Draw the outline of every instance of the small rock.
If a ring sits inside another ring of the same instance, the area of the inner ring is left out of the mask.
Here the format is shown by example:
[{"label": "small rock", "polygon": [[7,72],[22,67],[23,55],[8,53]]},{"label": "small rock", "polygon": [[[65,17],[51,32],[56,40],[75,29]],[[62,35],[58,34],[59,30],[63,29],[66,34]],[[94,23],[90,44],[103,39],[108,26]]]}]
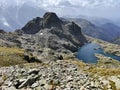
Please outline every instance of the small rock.
[{"label": "small rock", "polygon": [[19,80],[15,80],[13,83],[13,85],[17,88],[18,88],[20,84]]},{"label": "small rock", "polygon": [[0,87],[0,90],[17,90],[15,87],[11,86],[12,87],[2,87],[2,89]]},{"label": "small rock", "polygon": [[39,70],[37,69],[33,69],[28,72],[30,74],[28,75],[34,74],[38,74],[39,72]]},{"label": "small rock", "polygon": [[5,85],[10,87],[12,84],[13,83],[9,81],[5,81],[4,84]]},{"label": "small rock", "polygon": [[37,82],[35,83],[33,83],[31,87],[31,88],[35,88],[35,87],[39,86],[39,83]]},{"label": "small rock", "polygon": [[40,86],[44,86],[46,84],[46,80],[41,80],[39,81],[40,85]]},{"label": "small rock", "polygon": [[46,89],[44,90],[55,90],[53,86],[51,85],[45,84],[44,88]]},{"label": "small rock", "polygon": [[67,82],[70,82],[74,80],[72,77],[73,76],[67,76]]},{"label": "small rock", "polygon": [[51,85],[59,85],[60,83],[61,82],[57,79],[52,80],[48,81],[48,84]]},{"label": "small rock", "polygon": [[79,89],[81,90],[85,90],[87,89],[83,86]]},{"label": "small rock", "polygon": [[63,56],[62,55],[58,55],[57,57],[59,60],[63,60]]},{"label": "small rock", "polygon": [[18,87],[21,88],[25,87],[29,85],[29,86],[33,84],[36,80],[38,77],[38,76],[33,77],[29,76],[28,79],[27,79]]}]

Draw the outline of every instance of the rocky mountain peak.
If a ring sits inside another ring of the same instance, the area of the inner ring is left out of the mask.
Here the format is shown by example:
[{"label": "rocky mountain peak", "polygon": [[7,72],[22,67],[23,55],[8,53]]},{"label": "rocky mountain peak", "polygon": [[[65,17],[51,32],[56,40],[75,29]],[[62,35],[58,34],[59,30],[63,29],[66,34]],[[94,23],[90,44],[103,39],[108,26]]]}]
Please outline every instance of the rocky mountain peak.
[{"label": "rocky mountain peak", "polygon": [[34,34],[38,32],[39,32],[39,31],[41,28],[41,24],[42,18],[38,17],[35,18],[27,23],[22,29],[24,33],[29,34]]},{"label": "rocky mountain peak", "polygon": [[61,28],[61,24],[62,22],[55,13],[51,12],[46,12],[43,17],[43,27],[46,28],[56,27],[57,28]]},{"label": "rocky mountain peak", "polygon": [[57,15],[55,14],[57,13],[51,12],[46,12],[43,16],[44,19],[54,18],[59,19]]},{"label": "rocky mountain peak", "polygon": [[[40,47],[45,48],[49,48],[53,50],[55,50],[59,52],[61,52],[65,50],[68,50],[72,52],[76,52],[80,46],[84,45],[87,41],[83,34],[81,33],[81,29],[78,25],[73,22],[65,22],[60,19],[59,18],[55,13],[51,12],[46,12],[43,17],[44,18],[40,18],[38,17],[28,22],[22,29],[22,31],[26,34],[35,34],[37,35],[32,35],[32,40],[33,38],[34,37],[36,41],[34,41],[40,45]],[[27,46],[25,45],[24,45],[22,46]],[[34,47],[36,47],[35,45]]]},{"label": "rocky mountain peak", "polygon": [[24,33],[29,34],[35,34],[41,30],[42,29],[49,28],[49,29],[53,27],[57,28],[58,29],[62,29],[62,22],[63,24],[62,20],[60,20],[56,14],[52,12],[46,12],[43,17],[44,18],[37,17],[27,23],[22,29]]}]

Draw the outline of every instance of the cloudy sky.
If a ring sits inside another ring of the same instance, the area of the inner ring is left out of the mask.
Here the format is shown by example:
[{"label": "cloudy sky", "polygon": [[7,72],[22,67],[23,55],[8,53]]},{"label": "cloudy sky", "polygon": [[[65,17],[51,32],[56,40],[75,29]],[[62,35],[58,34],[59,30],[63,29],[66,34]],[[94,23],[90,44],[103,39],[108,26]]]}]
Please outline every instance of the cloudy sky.
[{"label": "cloudy sky", "polygon": [[95,16],[99,17],[116,18],[120,18],[120,0],[0,0],[0,6],[1,8],[5,8],[10,6],[13,5],[11,6],[17,5],[19,6],[26,2],[27,3],[37,7],[40,8],[44,9],[48,11],[52,11],[55,12],[61,16],[76,16],[80,15]]}]

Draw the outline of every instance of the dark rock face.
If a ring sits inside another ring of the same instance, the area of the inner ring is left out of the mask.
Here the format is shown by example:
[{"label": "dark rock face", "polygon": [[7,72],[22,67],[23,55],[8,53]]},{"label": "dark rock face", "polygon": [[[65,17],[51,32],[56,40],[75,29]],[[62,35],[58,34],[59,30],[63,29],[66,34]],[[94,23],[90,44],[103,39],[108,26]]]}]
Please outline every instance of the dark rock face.
[{"label": "dark rock face", "polygon": [[38,17],[36,17],[36,18],[26,24],[22,29],[24,32],[25,33],[30,34],[34,34],[38,32],[41,28],[41,22],[42,18]]},{"label": "dark rock face", "polygon": [[0,29],[0,33],[3,34],[7,33],[4,31],[5,30]]},{"label": "dark rock face", "polygon": [[46,28],[56,27],[61,28],[62,21],[61,21],[55,13],[52,12],[48,12],[44,14],[46,15],[43,16],[43,27]]},{"label": "dark rock face", "polygon": [[58,18],[56,14],[51,12],[46,12],[48,13],[44,13],[46,14],[42,17],[44,18],[37,17],[26,24],[22,29],[24,32],[25,33],[30,34],[34,34],[40,31],[40,29],[49,28],[54,27],[58,28],[62,28],[62,21]]},{"label": "dark rock face", "polygon": [[[37,43],[41,46],[39,47],[46,48],[50,48],[50,49],[58,51],[62,49],[69,50],[73,52],[76,52],[80,46],[81,46],[87,42],[87,41],[81,32],[81,28],[78,25],[73,22],[65,22],[59,19],[57,15],[56,14],[51,12],[47,12],[43,17],[44,18],[40,18],[38,17],[32,20],[25,25],[22,29],[22,30],[25,34],[29,35],[29,34],[33,36],[29,39],[31,39],[35,38],[35,42],[33,43]],[[27,43],[29,43],[28,41]]]}]

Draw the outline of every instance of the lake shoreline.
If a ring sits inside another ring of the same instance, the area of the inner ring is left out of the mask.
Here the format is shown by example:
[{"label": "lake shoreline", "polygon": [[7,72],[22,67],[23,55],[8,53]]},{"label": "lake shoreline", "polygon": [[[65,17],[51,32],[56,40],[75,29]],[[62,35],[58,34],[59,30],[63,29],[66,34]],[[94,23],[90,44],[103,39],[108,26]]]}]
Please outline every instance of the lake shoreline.
[{"label": "lake shoreline", "polygon": [[97,63],[97,62],[99,58],[98,59],[95,55],[97,52],[97,54],[101,54],[107,57],[109,57],[116,60],[120,61],[120,57],[116,55],[112,54],[110,54],[104,51],[104,47],[103,49],[102,46],[97,43],[91,42],[89,43],[88,43],[81,47],[78,51],[77,58],[81,60],[83,60],[83,62],[88,63]]}]

